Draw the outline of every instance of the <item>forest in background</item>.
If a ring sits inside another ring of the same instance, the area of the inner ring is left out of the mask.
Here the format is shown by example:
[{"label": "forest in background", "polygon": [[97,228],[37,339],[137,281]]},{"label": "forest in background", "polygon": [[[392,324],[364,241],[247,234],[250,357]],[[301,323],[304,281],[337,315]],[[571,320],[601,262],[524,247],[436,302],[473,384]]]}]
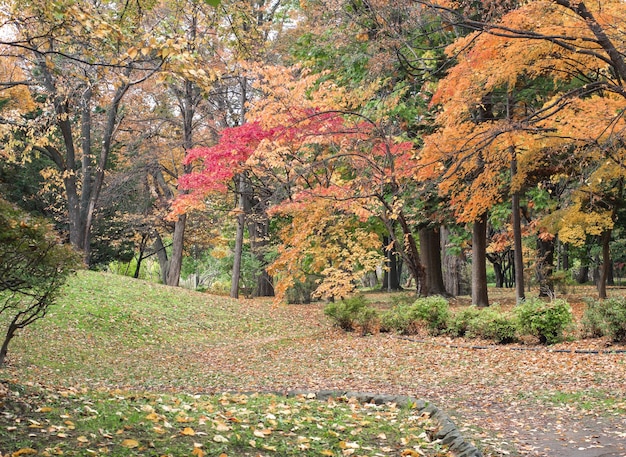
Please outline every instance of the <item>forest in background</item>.
[{"label": "forest in background", "polygon": [[420,294],[471,295],[474,305],[488,305],[487,281],[514,288],[519,301],[533,284],[543,296],[553,296],[561,283],[595,281],[600,298],[606,297],[606,285],[624,274],[624,124],[626,36],[616,25],[626,20],[626,5],[620,1],[593,2],[556,0],[421,1],[343,0],[201,1],[1,1],[0,62],[0,191],[4,199],[52,220],[64,239],[82,253],[85,265],[141,277],[150,265],[161,282],[176,287],[182,279],[215,292],[263,296],[299,302],[348,296],[362,285],[390,290],[413,288]]}]

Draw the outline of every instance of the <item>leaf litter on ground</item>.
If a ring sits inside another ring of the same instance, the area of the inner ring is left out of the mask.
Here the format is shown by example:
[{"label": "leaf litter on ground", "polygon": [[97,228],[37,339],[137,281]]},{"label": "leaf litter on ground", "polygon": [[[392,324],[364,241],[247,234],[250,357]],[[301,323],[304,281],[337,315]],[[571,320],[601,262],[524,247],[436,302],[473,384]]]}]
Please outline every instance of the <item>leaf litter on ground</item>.
[{"label": "leaf litter on ground", "polygon": [[341,397],[318,401],[305,395],[290,398],[269,394],[174,395],[81,389],[57,391],[41,386],[29,386],[20,393],[10,391],[4,396],[5,409],[0,417],[0,455],[15,457],[28,454],[44,456],[85,456],[89,455],[128,456],[134,455],[209,456],[390,456],[394,455],[443,456],[451,455],[439,441],[431,439],[436,426],[427,415],[409,406],[362,404],[352,399]]}]

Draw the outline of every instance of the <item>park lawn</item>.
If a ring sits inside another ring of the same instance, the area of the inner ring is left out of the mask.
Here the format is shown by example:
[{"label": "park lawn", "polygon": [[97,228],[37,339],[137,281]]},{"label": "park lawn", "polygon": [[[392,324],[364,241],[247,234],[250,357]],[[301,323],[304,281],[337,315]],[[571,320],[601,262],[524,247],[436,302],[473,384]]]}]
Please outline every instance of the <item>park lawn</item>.
[{"label": "park lawn", "polygon": [[[603,341],[571,341],[552,348],[530,347],[519,350],[494,345],[478,351],[473,343],[443,338],[405,339],[389,334],[361,336],[336,330],[323,315],[323,305],[275,305],[268,300],[234,300],[102,273],[82,272],[72,279],[59,303],[46,318],[20,333],[9,348],[9,366],[0,372],[7,390],[20,393],[25,405],[3,417],[15,433],[0,435],[0,443],[25,430],[23,440],[12,444],[11,452],[32,448],[39,438],[52,456],[60,433],[71,445],[59,448],[67,456],[72,444],[85,454],[115,450],[121,455],[244,455],[286,455],[287,450],[271,451],[270,437],[301,453],[310,445],[311,455],[397,455],[403,448],[440,452],[424,441],[424,428],[392,434],[385,426],[403,424],[412,427],[411,412],[392,408],[377,412],[381,419],[372,420],[367,408],[358,406],[360,416],[349,419],[356,406],[347,402],[335,402],[331,407],[348,407],[348,416],[337,415],[348,436],[313,436],[311,430],[290,432],[267,424],[267,414],[277,417],[276,409],[295,411],[290,427],[302,427],[302,421],[325,433],[334,431],[322,412],[313,415],[309,408],[315,408],[307,398],[288,400],[300,403],[283,406],[287,399],[264,394],[269,392],[337,390],[400,394],[428,400],[450,413],[461,428],[488,455],[516,455],[515,433],[527,420],[534,423],[556,416],[566,423],[586,415],[622,416],[626,410],[626,365],[624,355],[613,353],[577,353],[568,351],[577,347],[605,349]],[[223,398],[234,412],[241,407],[250,413],[243,431],[228,430],[229,437],[215,428],[224,415],[218,399]],[[257,392],[263,394],[252,397],[223,397],[223,392]],[[186,411],[191,422],[178,422],[179,411]],[[147,417],[153,412],[160,416],[156,422]],[[364,441],[356,441],[362,430]],[[376,293],[371,299],[383,301]]]}]

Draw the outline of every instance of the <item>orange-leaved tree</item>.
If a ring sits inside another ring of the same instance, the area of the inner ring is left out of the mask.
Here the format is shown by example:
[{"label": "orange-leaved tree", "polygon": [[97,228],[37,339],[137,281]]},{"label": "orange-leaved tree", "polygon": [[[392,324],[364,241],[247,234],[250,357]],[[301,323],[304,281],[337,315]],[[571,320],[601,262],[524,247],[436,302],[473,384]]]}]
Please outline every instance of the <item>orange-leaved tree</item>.
[{"label": "orange-leaved tree", "polygon": [[[477,31],[457,41],[448,51],[459,61],[441,83],[433,101],[443,107],[437,119],[441,129],[429,138],[421,158],[425,175],[442,177],[441,190],[450,195],[460,221],[478,221],[495,204],[507,196],[515,197],[527,187],[542,180],[554,180],[565,174],[579,174],[583,180],[598,172],[613,182],[622,182],[624,171],[623,143],[624,129],[623,111],[626,68],[623,55],[624,39],[614,25],[626,17],[626,5],[618,1],[588,4],[584,1],[540,0],[525,3],[496,21],[486,22],[464,15],[463,10],[454,10],[452,2],[421,2],[444,12],[448,21]],[[595,213],[611,210],[611,194],[594,192],[595,201],[604,200],[602,205],[586,205],[584,211]],[[613,226],[612,218],[593,217],[592,231],[607,232]],[[577,212],[581,205],[573,198],[572,204],[563,209]],[[565,235],[573,228],[562,225],[552,229]],[[604,258],[605,274],[608,268],[608,258]],[[513,216],[520,210],[513,208]]]}]

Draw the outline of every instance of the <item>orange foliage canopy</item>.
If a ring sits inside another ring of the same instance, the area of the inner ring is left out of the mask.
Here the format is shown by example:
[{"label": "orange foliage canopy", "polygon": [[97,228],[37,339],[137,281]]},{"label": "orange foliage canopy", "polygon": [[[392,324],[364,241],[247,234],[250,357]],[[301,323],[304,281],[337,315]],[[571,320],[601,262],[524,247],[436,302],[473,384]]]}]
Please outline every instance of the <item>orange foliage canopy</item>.
[{"label": "orange foliage canopy", "polygon": [[[503,16],[498,23],[480,25],[481,30],[458,40],[447,49],[448,54],[457,58],[458,63],[440,83],[431,103],[442,106],[437,118],[438,131],[426,139],[420,159],[421,168],[417,178],[440,178],[440,191],[450,196],[458,220],[472,222],[512,191],[520,189],[537,176],[558,178],[559,174],[586,173],[591,169],[606,174],[605,166],[611,168],[613,178],[624,176],[624,133],[626,126],[623,115],[626,97],[623,52],[626,48],[626,40],[615,25],[626,21],[626,3],[617,0],[591,3],[556,0],[538,0],[529,2]],[[518,160],[518,174],[512,183],[508,171],[512,157]],[[439,6],[451,7],[450,1]]]}]

